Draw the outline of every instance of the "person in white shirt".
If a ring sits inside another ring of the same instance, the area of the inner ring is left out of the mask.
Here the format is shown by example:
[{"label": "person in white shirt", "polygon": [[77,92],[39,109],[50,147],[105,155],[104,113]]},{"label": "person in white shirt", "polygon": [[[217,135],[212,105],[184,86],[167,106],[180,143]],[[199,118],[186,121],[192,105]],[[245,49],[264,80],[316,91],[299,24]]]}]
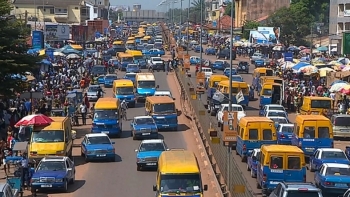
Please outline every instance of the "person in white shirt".
[{"label": "person in white shirt", "polygon": [[80,108],[80,112],[82,116],[82,119],[83,125],[86,125],[86,119],[87,111],[87,107],[83,101],[82,103],[79,108]]}]

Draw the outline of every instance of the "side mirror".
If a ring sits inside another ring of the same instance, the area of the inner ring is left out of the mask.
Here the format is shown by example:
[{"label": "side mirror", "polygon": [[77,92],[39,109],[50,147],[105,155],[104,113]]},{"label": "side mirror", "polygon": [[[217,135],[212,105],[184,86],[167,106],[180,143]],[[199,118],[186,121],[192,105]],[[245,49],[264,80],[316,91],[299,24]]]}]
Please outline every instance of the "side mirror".
[{"label": "side mirror", "polygon": [[72,168],[67,168],[68,171],[72,171]]},{"label": "side mirror", "polygon": [[115,144],[114,140],[113,142],[112,140],[111,144]]},{"label": "side mirror", "polygon": [[73,140],[77,139],[76,138],[76,131],[75,130],[71,130],[71,135]]},{"label": "side mirror", "polygon": [[204,185],[203,188],[204,191],[207,191],[208,189],[208,185]]},{"label": "side mirror", "polygon": [[156,185],[153,185],[153,191],[157,191],[157,189]]},{"label": "side mirror", "polygon": [[156,88],[157,90],[159,87],[159,85],[157,85]]},{"label": "side mirror", "polygon": [[171,149],[166,149],[166,151],[169,151]]},{"label": "side mirror", "polygon": [[136,150],[135,148],[135,152],[138,152],[137,148]]}]

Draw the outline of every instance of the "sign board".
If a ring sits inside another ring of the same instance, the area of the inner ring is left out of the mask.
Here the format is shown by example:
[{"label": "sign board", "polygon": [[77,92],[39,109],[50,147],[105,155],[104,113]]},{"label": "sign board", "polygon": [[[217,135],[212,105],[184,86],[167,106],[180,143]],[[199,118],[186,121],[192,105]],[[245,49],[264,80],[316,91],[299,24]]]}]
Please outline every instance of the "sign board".
[{"label": "sign board", "polygon": [[69,40],[70,38],[70,30],[69,25],[45,25],[45,39],[48,41],[58,41]]},{"label": "sign board", "polygon": [[225,146],[230,146],[230,147],[234,146],[237,142],[237,134],[238,136],[237,127],[238,122],[237,119],[237,112],[230,112],[225,111],[223,117],[223,142]]},{"label": "sign board", "polygon": [[187,54],[183,56],[184,60],[184,68],[186,69],[190,69],[190,55]]},{"label": "sign board", "polygon": [[215,21],[212,22],[212,27],[215,28],[217,27],[217,22]]},{"label": "sign board", "polygon": [[203,72],[198,72],[196,76],[197,83],[204,83],[205,81],[205,73]]},{"label": "sign board", "polygon": [[183,59],[183,54],[184,56],[183,51],[178,50],[177,55],[178,60],[179,59]]},{"label": "sign board", "polygon": [[44,36],[42,31],[32,31],[32,48],[35,49],[43,49],[44,47]]},{"label": "sign board", "polygon": [[344,55],[350,54],[350,33],[343,33],[343,54],[346,54]]},{"label": "sign board", "polygon": [[55,50],[50,48],[48,49],[46,49],[45,52],[46,56],[50,59],[48,60],[54,60],[54,52]]},{"label": "sign board", "polygon": [[287,52],[285,53],[284,54],[284,61],[288,62],[286,61],[288,61],[292,62],[293,60],[293,53]]}]

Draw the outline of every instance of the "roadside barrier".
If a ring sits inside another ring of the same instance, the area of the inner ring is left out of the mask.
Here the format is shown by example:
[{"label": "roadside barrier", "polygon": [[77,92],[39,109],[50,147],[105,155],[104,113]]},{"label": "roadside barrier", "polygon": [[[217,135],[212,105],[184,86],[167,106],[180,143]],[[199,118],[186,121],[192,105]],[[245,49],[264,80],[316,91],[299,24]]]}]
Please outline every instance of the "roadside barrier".
[{"label": "roadside barrier", "polygon": [[[206,113],[207,110],[200,99],[201,97],[193,96],[193,92],[196,88],[196,84],[192,84],[190,77],[186,75],[185,69],[180,66],[175,72],[178,81],[181,88],[181,104],[184,115],[191,119],[197,128],[204,145],[207,154],[214,172],[222,190],[224,197],[254,197],[255,195],[250,187],[241,171],[238,167],[236,161],[233,159],[232,152],[229,152],[227,147],[223,146],[222,139],[222,133],[217,125],[215,118]],[[209,129],[213,129],[217,131],[221,140],[220,144],[214,143],[210,140]],[[163,24],[161,24],[163,31],[163,36],[168,43],[165,44],[170,44],[174,39],[168,31],[164,31],[167,27]]]}]

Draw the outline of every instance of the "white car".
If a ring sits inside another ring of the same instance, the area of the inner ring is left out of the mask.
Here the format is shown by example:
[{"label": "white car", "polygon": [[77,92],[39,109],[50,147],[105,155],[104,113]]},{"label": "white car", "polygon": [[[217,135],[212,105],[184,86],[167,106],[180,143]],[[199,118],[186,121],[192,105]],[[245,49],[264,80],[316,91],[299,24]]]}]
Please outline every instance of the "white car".
[{"label": "white car", "polygon": [[207,79],[208,78],[213,74],[213,73],[211,68],[204,67],[203,66],[202,71]]},{"label": "white car", "polygon": [[266,118],[277,117],[284,117],[288,119],[288,115],[286,111],[278,110],[267,110],[263,116],[268,117]]},{"label": "white car", "polygon": [[263,54],[259,53],[254,53],[251,57],[250,59],[252,64],[256,61],[255,60],[263,58]]},{"label": "white car", "polygon": [[277,133],[286,133],[290,134],[290,138],[291,137],[294,130],[294,124],[288,123],[281,123],[277,129]]},{"label": "white car", "polygon": [[349,165],[350,163],[348,159],[343,150],[336,148],[320,148],[318,149],[317,149],[312,157],[310,157],[309,168],[310,171],[313,172],[319,169],[323,163],[339,163]]},{"label": "white car", "polygon": [[156,92],[155,90],[154,96],[168,96],[174,100],[176,99],[173,97],[171,92],[167,90],[157,90]]},{"label": "white car", "polygon": [[[223,123],[223,119],[224,111],[228,111],[229,105],[230,104],[221,104],[221,105],[220,109],[219,109],[216,117],[218,122],[218,128],[219,126],[220,128]],[[242,106],[238,104],[233,104],[231,105],[232,107],[232,111],[237,111],[238,113],[237,112],[238,121],[243,117],[247,116],[246,115],[246,114]]]}]

